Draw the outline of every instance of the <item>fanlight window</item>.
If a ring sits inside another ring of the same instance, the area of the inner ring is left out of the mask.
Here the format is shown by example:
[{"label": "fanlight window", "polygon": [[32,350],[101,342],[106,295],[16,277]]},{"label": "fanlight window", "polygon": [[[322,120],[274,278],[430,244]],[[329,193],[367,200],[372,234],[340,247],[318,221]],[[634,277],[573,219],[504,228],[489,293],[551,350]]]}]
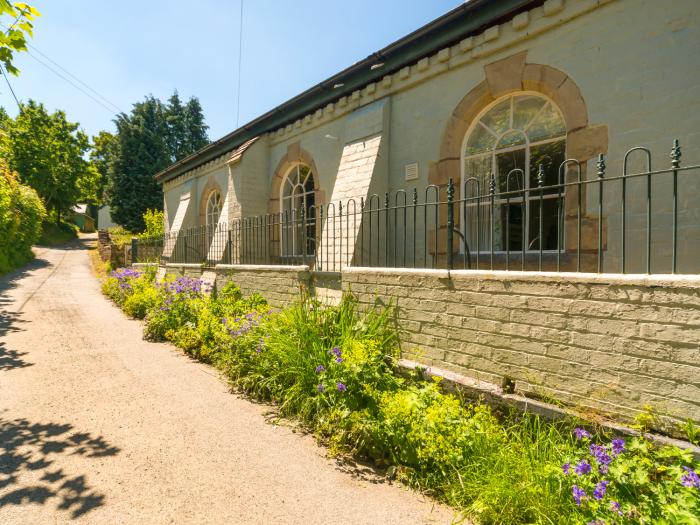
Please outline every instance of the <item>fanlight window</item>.
[{"label": "fanlight window", "polygon": [[282,253],[286,256],[314,255],[315,251],[316,237],[316,222],[315,189],[314,174],[308,165],[298,164],[288,173],[282,185],[281,204],[281,215],[280,220],[282,227],[281,233],[282,239]]},{"label": "fanlight window", "polygon": [[206,223],[207,227],[211,227],[215,226],[219,221],[222,209],[222,199],[220,191],[214,191],[209,194],[206,206]]},{"label": "fanlight window", "polygon": [[[537,176],[539,164],[544,168],[543,186],[558,184],[559,165],[565,160],[565,123],[558,108],[549,100],[539,95],[522,93],[505,97],[490,107],[476,120],[466,138],[463,153],[463,176],[462,185],[466,199],[463,212],[465,238],[472,252],[490,250],[491,232],[491,204],[488,195],[490,178],[493,173],[496,183],[493,216],[493,247],[495,251],[506,251],[506,241],[510,251],[539,250],[541,241],[543,250],[556,250],[559,231],[560,202],[556,189],[544,190],[542,206],[542,242],[540,238],[540,193],[536,191],[521,191],[510,195],[509,201],[501,192],[538,188]],[[478,193],[486,198],[476,199]]]}]

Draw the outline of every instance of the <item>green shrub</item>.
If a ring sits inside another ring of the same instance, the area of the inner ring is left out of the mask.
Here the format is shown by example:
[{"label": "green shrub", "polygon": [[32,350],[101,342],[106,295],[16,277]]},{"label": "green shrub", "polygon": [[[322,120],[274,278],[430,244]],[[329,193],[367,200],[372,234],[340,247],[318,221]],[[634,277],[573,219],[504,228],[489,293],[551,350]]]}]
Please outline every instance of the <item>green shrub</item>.
[{"label": "green shrub", "polygon": [[149,269],[142,271],[130,268],[122,268],[111,272],[102,285],[102,292],[133,317],[142,318],[157,304],[158,292],[154,284],[155,278],[155,269]]},{"label": "green shrub", "polygon": [[147,340],[160,341],[167,339],[169,331],[175,331],[188,325],[196,325],[198,315],[204,306],[205,300],[202,291],[202,280],[185,277],[181,277],[174,280],[167,280],[158,284],[160,299],[156,306],[149,311],[145,318],[146,322],[144,335]]},{"label": "green shrub", "polygon": [[33,189],[18,182],[16,174],[10,171],[4,162],[0,160],[0,273],[4,273],[20,266],[31,260],[33,256],[31,246],[37,242],[41,234],[41,225],[46,216],[46,211],[39,197]]},{"label": "green shrub", "polygon": [[164,236],[164,226],[165,222],[164,213],[162,210],[157,210],[149,209],[143,214],[143,218],[145,226],[145,230],[140,235],[140,237],[147,238],[158,238]]}]

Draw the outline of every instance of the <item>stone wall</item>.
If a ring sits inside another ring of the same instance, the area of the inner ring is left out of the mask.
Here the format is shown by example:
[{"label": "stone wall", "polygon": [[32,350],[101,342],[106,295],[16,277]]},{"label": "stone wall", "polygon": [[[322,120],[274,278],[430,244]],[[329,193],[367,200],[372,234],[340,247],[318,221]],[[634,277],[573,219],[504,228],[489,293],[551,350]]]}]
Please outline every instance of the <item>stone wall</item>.
[{"label": "stone wall", "polygon": [[166,269],[166,274],[202,279],[216,285],[216,289],[220,289],[228,282],[233,282],[240,287],[244,295],[247,296],[257,292],[267,299],[271,306],[278,308],[285,306],[299,299],[303,293],[308,293],[311,277],[308,266],[279,266],[245,265],[218,265],[215,270],[204,270],[200,264],[167,264]]},{"label": "stone wall", "polygon": [[577,275],[540,274],[525,272],[490,272],[348,268],[343,273],[343,290],[355,293],[366,306],[378,302],[396,304],[404,358],[456,372],[489,384],[513,386],[516,393],[559,401],[588,413],[602,413],[630,420],[647,405],[667,421],[681,422],[688,417],[700,423],[700,276],[652,277],[583,274]]},{"label": "stone wall", "polygon": [[260,293],[276,308],[284,307],[309,292],[325,302],[338,302],[341,291],[354,293],[364,306],[395,304],[403,360],[459,374],[480,391],[517,394],[563,404],[589,416],[599,414],[629,421],[649,406],[661,419],[657,427],[669,427],[666,423],[681,423],[689,417],[700,424],[700,276],[657,276],[458,271],[363,268],[346,268],[341,272],[311,272],[308,266],[219,265],[216,269],[203,271],[201,264],[167,265],[167,273],[205,279],[220,288],[233,280],[245,294]]},{"label": "stone wall", "polygon": [[130,252],[130,247],[119,246],[112,241],[109,232],[105,230],[98,230],[98,252],[102,261],[106,262],[109,261],[112,268],[116,268],[123,267],[131,263]]}]

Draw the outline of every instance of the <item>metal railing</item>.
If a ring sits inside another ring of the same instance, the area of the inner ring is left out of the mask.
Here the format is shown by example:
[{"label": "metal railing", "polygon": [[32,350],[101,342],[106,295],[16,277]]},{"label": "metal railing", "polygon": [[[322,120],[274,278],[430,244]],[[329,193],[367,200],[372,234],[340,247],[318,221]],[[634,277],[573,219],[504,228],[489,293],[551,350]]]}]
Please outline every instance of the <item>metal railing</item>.
[{"label": "metal railing", "polygon": [[[502,175],[466,173],[460,185],[451,180],[445,186],[429,185],[422,190],[405,190],[304,209],[296,209],[168,233],[161,241],[161,261],[173,263],[224,264],[308,264],[318,271],[340,271],[344,266],[631,273],[700,273],[700,211],[696,205],[700,191],[700,165],[681,167],[679,142],[674,140],[668,168],[652,170],[652,154],[648,148],[633,147],[618,161],[620,172],[610,175],[603,155],[586,164],[570,158],[556,166],[540,164],[529,170],[517,167]],[[138,248],[139,260],[144,249]]]}]

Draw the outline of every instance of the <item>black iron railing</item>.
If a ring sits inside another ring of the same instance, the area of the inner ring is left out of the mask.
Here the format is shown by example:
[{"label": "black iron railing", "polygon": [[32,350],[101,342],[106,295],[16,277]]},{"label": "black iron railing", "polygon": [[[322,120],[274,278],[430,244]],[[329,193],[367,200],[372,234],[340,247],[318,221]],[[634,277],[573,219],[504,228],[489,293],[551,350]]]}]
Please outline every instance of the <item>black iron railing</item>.
[{"label": "black iron railing", "polygon": [[228,223],[185,229],[167,234],[161,241],[161,261],[173,263],[222,264],[308,264],[318,271],[339,271],[346,266],[627,273],[700,273],[700,210],[696,204],[700,195],[700,165],[681,167],[679,141],[674,141],[669,164],[665,169],[652,169],[652,153],[644,147],[631,148],[618,162],[620,172],[610,175],[603,154],[595,161],[582,163],[570,158],[556,166],[541,163],[531,169],[516,167],[504,173],[465,173],[461,184],[450,180],[445,186],[429,185],[422,190],[412,189],[330,204],[235,220]]}]

